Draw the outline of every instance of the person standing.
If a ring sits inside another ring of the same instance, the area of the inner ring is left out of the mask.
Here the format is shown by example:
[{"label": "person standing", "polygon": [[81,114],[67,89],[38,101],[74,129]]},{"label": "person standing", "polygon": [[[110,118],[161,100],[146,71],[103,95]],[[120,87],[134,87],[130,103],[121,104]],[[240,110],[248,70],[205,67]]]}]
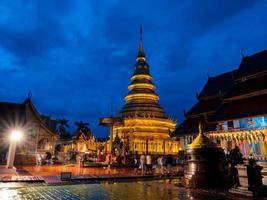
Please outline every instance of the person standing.
[{"label": "person standing", "polygon": [[81,157],[82,156],[78,155],[76,157],[76,162],[78,166],[78,168],[81,168]]},{"label": "person standing", "polygon": [[151,155],[147,154],[149,155],[146,155],[146,159],[147,171],[148,174],[152,174],[152,159]]},{"label": "person standing", "polygon": [[164,174],[163,171],[163,158],[161,155],[157,160],[157,161],[159,172],[162,176]]},{"label": "person standing", "polygon": [[134,161],[133,159],[134,163],[134,173],[136,174],[138,170],[138,161],[136,155],[134,157]]},{"label": "person standing", "polygon": [[143,175],[145,171],[146,158],[144,154],[143,153],[140,157],[140,166],[142,173]]}]

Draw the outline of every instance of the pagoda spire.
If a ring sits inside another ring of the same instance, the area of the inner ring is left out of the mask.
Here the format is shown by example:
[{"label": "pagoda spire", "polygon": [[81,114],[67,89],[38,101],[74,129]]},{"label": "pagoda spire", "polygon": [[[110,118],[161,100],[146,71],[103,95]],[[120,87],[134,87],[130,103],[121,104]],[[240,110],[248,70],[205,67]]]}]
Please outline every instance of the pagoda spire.
[{"label": "pagoda spire", "polygon": [[142,36],[143,29],[141,24],[140,26],[140,33],[139,46],[137,58],[137,61],[141,60],[145,60],[145,55],[143,47]]}]

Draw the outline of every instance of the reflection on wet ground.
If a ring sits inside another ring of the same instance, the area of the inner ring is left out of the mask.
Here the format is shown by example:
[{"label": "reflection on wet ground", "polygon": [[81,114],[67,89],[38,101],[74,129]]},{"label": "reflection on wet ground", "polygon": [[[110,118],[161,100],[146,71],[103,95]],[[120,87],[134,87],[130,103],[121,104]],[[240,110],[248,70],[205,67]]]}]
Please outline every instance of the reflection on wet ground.
[{"label": "reflection on wet ground", "polygon": [[113,168],[109,169],[101,167],[96,167],[80,168],[76,166],[69,166],[57,165],[59,166],[51,165],[44,165],[42,166],[24,166],[18,167],[18,171],[19,170],[21,174],[37,176],[55,176],[60,175],[61,172],[72,172],[73,175],[77,175],[94,174],[134,174],[134,169],[132,168]]},{"label": "reflection on wet ground", "polygon": [[8,200],[14,199],[29,200],[41,199],[45,200],[64,199],[76,200],[81,199],[98,199],[105,200],[109,199],[113,200],[126,199],[130,200],[151,199],[155,200],[170,199],[185,199],[212,200],[227,199],[226,196],[220,195],[214,195],[199,191],[193,191],[182,188],[177,187],[176,184],[179,180],[172,180],[171,182],[168,180],[154,180],[152,181],[118,182],[104,182],[92,184],[61,185],[55,186],[31,186],[27,187],[15,188],[4,188],[0,189],[0,195],[1,199]]}]

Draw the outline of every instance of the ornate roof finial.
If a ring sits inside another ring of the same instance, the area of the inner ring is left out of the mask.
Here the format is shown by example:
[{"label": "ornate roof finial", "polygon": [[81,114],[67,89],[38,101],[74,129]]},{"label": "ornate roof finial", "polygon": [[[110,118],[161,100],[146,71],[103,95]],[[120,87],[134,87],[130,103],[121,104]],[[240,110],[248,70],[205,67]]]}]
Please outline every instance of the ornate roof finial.
[{"label": "ornate roof finial", "polygon": [[142,39],[142,35],[143,29],[141,24],[140,27],[140,33],[139,46],[137,58],[137,62],[139,60],[145,60],[145,55],[143,47]]}]

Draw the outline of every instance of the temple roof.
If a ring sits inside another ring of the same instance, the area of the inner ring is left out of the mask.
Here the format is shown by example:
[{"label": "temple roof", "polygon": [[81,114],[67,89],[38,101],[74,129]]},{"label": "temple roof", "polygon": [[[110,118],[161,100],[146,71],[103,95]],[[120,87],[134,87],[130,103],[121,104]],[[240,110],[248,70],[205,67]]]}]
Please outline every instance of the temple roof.
[{"label": "temple roof", "polygon": [[248,80],[237,82],[238,83],[234,84],[234,87],[229,90],[224,97],[224,99],[227,99],[244,95],[250,95],[257,92],[257,93],[264,90],[267,90],[267,75],[263,76],[261,76],[256,78],[250,79],[246,79]]},{"label": "temple roof", "polygon": [[[198,102],[192,107],[190,111],[186,113],[186,119],[177,128],[174,132],[177,136],[184,134],[195,134],[197,130],[197,125],[201,120],[204,132],[212,131],[216,129],[216,122],[221,122],[235,119],[246,118],[263,115],[267,115],[267,74],[264,72],[267,72],[267,50],[266,50],[251,56],[244,57],[238,69],[214,77],[210,77],[198,97]],[[205,122],[205,115],[207,119],[209,123]]]},{"label": "temple roof", "polygon": [[[8,128],[12,127],[21,126],[25,126],[26,122],[27,111],[26,106],[29,105],[29,108],[32,110],[33,114],[40,123],[42,127],[43,127],[52,133],[55,131],[54,121],[52,120],[47,116],[42,115],[38,113],[32,102],[30,98],[27,98],[24,102],[20,103],[0,102],[0,127],[3,131]],[[52,122],[50,124],[49,120],[50,121]]]},{"label": "temple roof", "polygon": [[172,134],[174,137],[174,135],[179,136],[193,134],[197,134],[199,130],[198,128],[200,121],[201,123],[203,128],[202,128],[204,132],[206,132],[211,131],[216,129],[216,124],[211,123],[207,123],[204,116],[200,116],[198,117],[192,118],[188,118],[183,121],[175,130]]},{"label": "temple roof", "polygon": [[222,101],[220,98],[213,98],[215,99],[203,100],[199,100],[186,114],[186,116],[190,116],[197,115],[205,113],[215,112],[217,108],[218,108]]},{"label": "temple roof", "polygon": [[263,51],[258,53],[250,56],[243,57],[243,58],[239,67],[236,73],[235,72],[235,77],[236,79],[240,79],[245,77],[249,77],[257,75],[264,73],[267,73],[267,50],[265,50]]},{"label": "temple roof", "polygon": [[85,141],[91,139],[89,138],[93,137],[93,134],[90,128],[89,128],[88,132],[84,132],[80,130],[76,131],[76,132],[72,137],[72,139],[77,139],[75,140],[79,139],[80,136],[82,136]]},{"label": "temple roof", "polygon": [[240,65],[234,76],[235,78],[235,83],[233,87],[225,94],[224,98],[224,102],[216,112],[212,120],[215,121],[224,121],[236,119],[252,117],[267,114],[267,107],[266,103],[267,101],[267,63],[267,50],[266,50],[250,56],[244,57],[243,58]]},{"label": "temple roof", "polygon": [[224,121],[243,118],[253,117],[263,115],[267,115],[267,103],[266,105],[267,99],[267,94],[263,95],[260,95],[247,98],[240,99],[238,100],[225,102],[216,112],[213,118],[212,117],[212,121]]},{"label": "temple roof", "polygon": [[233,74],[232,76],[233,71],[231,71],[214,77],[210,77],[198,97],[198,102],[185,114],[186,118],[176,129],[173,134],[174,135],[194,134],[198,132],[198,125],[200,121],[203,127],[203,131],[206,132],[216,129],[216,124],[208,123],[207,121],[210,116],[218,109],[222,102],[222,95],[233,86],[234,83],[233,78]]},{"label": "temple roof", "polygon": [[210,77],[206,83],[204,87],[198,97],[200,99],[201,99],[214,96],[219,96],[223,94],[232,87],[234,83],[233,76],[234,71],[231,71],[214,77]]},{"label": "temple roof", "polygon": [[24,104],[5,102],[0,102],[0,123],[1,129],[13,126],[15,127],[17,126],[24,125],[26,120],[25,111],[26,110]]}]

